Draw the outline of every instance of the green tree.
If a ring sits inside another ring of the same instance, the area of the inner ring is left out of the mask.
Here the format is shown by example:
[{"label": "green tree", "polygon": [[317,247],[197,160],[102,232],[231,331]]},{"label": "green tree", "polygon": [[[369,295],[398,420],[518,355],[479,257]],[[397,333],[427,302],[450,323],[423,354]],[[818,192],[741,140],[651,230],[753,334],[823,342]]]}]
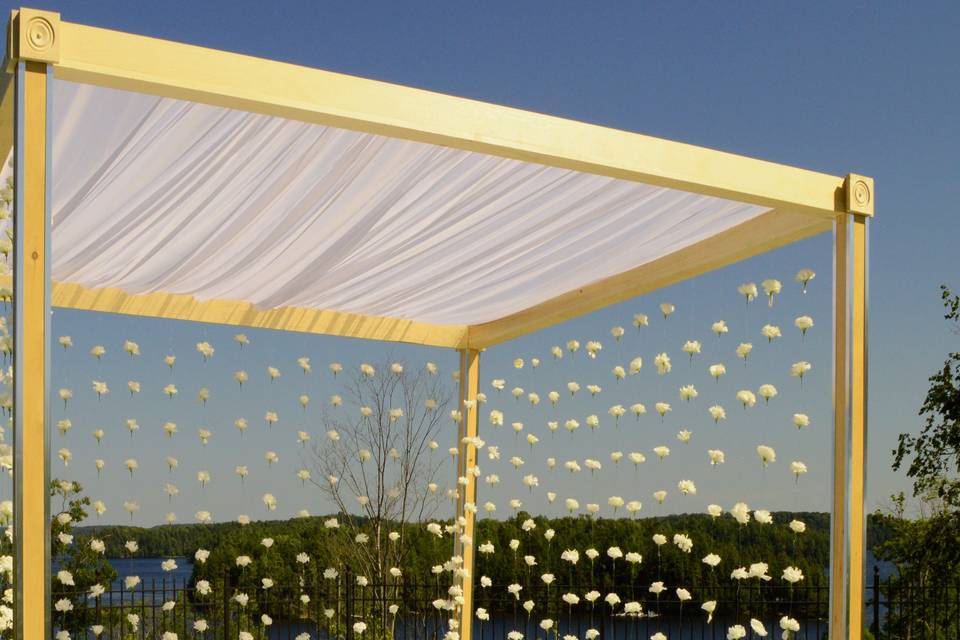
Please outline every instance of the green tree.
[{"label": "green tree", "polygon": [[[891,602],[942,596],[960,575],[960,400],[960,352],[950,351],[942,368],[929,378],[930,386],[919,412],[924,422],[919,434],[900,433],[898,446],[893,452],[893,470],[905,469],[913,484],[912,493],[921,508],[917,518],[906,517],[907,501],[903,493],[892,497],[893,508],[875,516],[888,535],[874,550],[877,556],[894,564],[897,573],[884,586],[886,601]],[[942,602],[911,610],[891,607],[881,635],[903,637],[941,637],[947,621],[956,619],[957,603],[950,598],[940,598]],[[944,318],[952,324],[955,333],[960,333],[960,296],[951,293],[949,287],[941,286],[941,296],[945,309]]]},{"label": "green tree", "polygon": [[[949,352],[942,368],[929,378],[930,386],[920,412],[925,419],[925,423],[919,435],[900,433],[898,446],[894,453],[894,470],[899,470],[903,465],[907,464],[907,476],[913,480],[913,492],[916,497],[935,497],[942,501],[945,511],[956,511],[960,506],[960,416],[960,352]],[[946,310],[945,319],[952,323],[955,332],[960,332],[960,296],[951,293],[949,287],[941,286],[941,294]]]}]

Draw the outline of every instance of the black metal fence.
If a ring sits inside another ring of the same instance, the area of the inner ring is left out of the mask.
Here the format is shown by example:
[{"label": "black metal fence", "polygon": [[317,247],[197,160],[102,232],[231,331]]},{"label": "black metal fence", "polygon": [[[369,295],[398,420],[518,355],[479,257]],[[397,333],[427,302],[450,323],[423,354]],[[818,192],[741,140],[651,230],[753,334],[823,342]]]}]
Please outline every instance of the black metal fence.
[{"label": "black metal fence", "polygon": [[869,612],[864,619],[868,621],[871,633],[877,638],[893,640],[960,640],[960,578],[944,576],[933,576],[926,578],[904,580],[892,575],[882,580],[878,567],[873,568],[872,583],[868,585],[866,607]]},{"label": "black metal fence", "polygon": [[[189,638],[236,640],[244,631],[257,640],[357,640],[395,638],[405,640],[441,640],[449,630],[450,598],[448,577],[425,583],[398,580],[385,584],[361,584],[349,572],[327,580],[319,571],[302,574],[299,585],[267,588],[255,580],[237,582],[226,575],[207,588],[176,579],[152,580],[128,590],[113,588],[92,599],[87,592],[57,591],[53,599],[69,601],[71,609],[54,612],[55,630],[67,629],[73,638],[98,638],[102,640],[159,639],[172,632],[180,639]],[[744,624],[750,632],[749,619],[761,620],[771,638],[781,636],[779,621],[785,615],[800,622],[795,638],[817,640],[828,637],[829,585],[815,582],[792,586],[753,579],[702,587],[688,586],[692,599],[681,602],[671,585],[658,595],[650,592],[649,585],[635,584],[618,594],[619,601],[609,604],[606,593],[590,594],[588,588],[530,582],[514,596],[505,585],[475,586],[474,636],[482,640],[503,640],[513,630],[528,638],[573,636],[585,640],[596,634],[602,640],[646,640],[659,631],[672,640],[724,640],[729,625]],[[960,639],[960,583],[908,584],[894,579],[882,580],[876,568],[866,590],[865,624],[877,638],[920,640]],[[716,603],[711,619],[701,605],[709,600]]]}]

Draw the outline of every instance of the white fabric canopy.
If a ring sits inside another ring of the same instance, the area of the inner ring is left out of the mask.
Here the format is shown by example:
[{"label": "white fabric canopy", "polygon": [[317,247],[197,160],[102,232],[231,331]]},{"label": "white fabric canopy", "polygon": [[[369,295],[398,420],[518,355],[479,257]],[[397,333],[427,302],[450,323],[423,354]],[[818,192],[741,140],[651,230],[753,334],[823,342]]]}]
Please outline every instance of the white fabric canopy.
[{"label": "white fabric canopy", "polygon": [[296,306],[448,324],[476,324],[498,319],[575,289],[655,260],[763,214],[764,207],[482,154],[215,107],[56,80],[53,93],[53,280],[93,288],[115,287],[130,293],[164,292],[193,295],[200,300],[224,299],[250,302],[263,309]]}]

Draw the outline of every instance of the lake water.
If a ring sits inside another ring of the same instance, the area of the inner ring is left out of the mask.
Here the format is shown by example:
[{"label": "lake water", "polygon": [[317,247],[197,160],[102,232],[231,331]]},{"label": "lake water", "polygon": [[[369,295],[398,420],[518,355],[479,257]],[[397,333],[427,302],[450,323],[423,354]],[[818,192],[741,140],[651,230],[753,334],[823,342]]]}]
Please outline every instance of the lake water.
[{"label": "lake water", "polygon": [[158,590],[166,579],[167,586],[172,586],[175,580],[178,589],[188,583],[192,574],[193,564],[191,559],[183,557],[174,558],[178,567],[172,571],[164,571],[161,567],[161,563],[169,558],[112,558],[107,560],[117,570],[119,577],[113,584],[112,588],[117,590],[123,588],[123,578],[132,575],[139,576],[146,589],[151,589],[153,584]]}]

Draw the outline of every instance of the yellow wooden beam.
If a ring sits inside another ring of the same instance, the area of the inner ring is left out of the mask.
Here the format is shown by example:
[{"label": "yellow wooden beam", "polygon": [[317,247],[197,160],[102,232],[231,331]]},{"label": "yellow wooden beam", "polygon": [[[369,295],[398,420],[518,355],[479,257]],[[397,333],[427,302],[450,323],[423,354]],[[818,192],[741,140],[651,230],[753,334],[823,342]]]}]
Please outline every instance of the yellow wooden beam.
[{"label": "yellow wooden beam", "polygon": [[56,78],[185,100],[489,154],[731,199],[776,208],[788,208],[831,217],[845,210],[842,178],[667,140],[448,95],[232,53],[70,23],[62,22]]},{"label": "yellow wooden beam", "polygon": [[834,315],[833,410],[833,492],[831,509],[830,600],[830,629],[837,633],[835,637],[842,638],[837,630],[846,629],[847,566],[846,545],[848,530],[846,518],[848,454],[847,431],[849,403],[848,344],[849,323],[848,319],[849,281],[849,216],[842,216],[836,220],[834,234]]},{"label": "yellow wooden beam", "polygon": [[813,218],[797,212],[772,211],[667,256],[556,297],[510,316],[469,328],[469,344],[471,348],[482,349],[565,321],[708,272],[831,229],[832,221]]},{"label": "yellow wooden beam", "polygon": [[866,471],[867,395],[867,222],[866,216],[852,215],[852,297],[850,309],[851,334],[850,339],[850,402],[848,532],[849,581],[848,588],[848,639],[860,640],[863,629],[863,597],[864,587],[866,527],[864,507]]},{"label": "yellow wooden beam", "polygon": [[463,568],[466,574],[460,583],[463,593],[459,631],[460,640],[471,640],[474,608],[474,581],[475,549],[477,542],[475,538],[475,514],[473,509],[466,509],[467,504],[477,506],[477,479],[469,470],[477,465],[477,448],[472,444],[464,444],[463,437],[474,438],[478,436],[479,408],[478,402],[480,354],[478,350],[462,349],[460,353],[460,408],[463,419],[461,423],[458,463],[459,476],[466,476],[467,481],[458,500],[458,515],[462,515],[466,520],[462,535],[469,537],[469,544],[459,544],[459,551],[463,559]]},{"label": "yellow wooden beam", "polygon": [[48,487],[49,475],[48,388],[50,327],[49,323],[48,234],[49,225],[48,142],[48,71],[47,64],[21,61],[16,67],[16,101],[17,153],[15,161],[14,322],[14,501],[15,637],[30,640],[50,637],[50,528]]},{"label": "yellow wooden beam", "polygon": [[837,219],[835,228],[834,373],[833,491],[831,533],[831,555],[830,628],[832,637],[861,640],[863,628],[863,600],[865,561],[865,501],[867,408],[867,215],[852,213]]},{"label": "yellow wooden beam", "polygon": [[456,348],[466,344],[466,327],[454,325],[440,325],[408,320],[298,307],[286,307],[269,310],[260,310],[250,303],[241,301],[215,300],[202,302],[191,296],[170,293],[130,294],[115,288],[89,289],[75,284],[55,283],[53,287],[52,305],[56,307],[139,316],[163,318],[288,331]]}]

